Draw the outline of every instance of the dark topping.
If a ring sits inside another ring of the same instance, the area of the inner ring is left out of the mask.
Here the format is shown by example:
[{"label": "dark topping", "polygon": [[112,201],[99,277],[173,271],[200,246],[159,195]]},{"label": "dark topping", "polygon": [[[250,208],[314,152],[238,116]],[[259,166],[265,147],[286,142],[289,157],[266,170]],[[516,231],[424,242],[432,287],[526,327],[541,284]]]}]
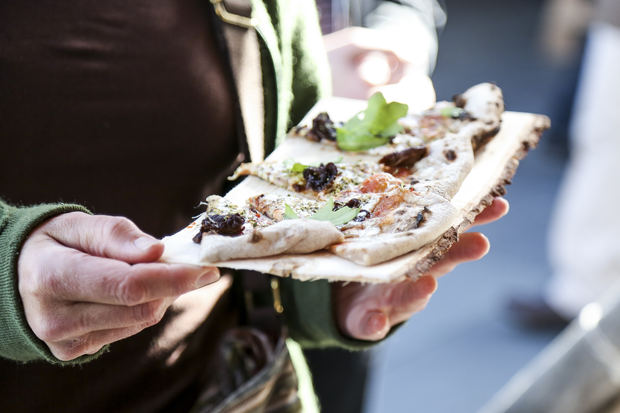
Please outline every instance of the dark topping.
[{"label": "dark topping", "polygon": [[200,243],[204,234],[215,234],[227,236],[236,236],[241,235],[245,223],[245,219],[240,214],[236,213],[236,214],[221,215],[215,214],[206,216],[202,222],[199,234],[196,235],[193,240],[196,243]]},{"label": "dark topping", "polygon": [[300,192],[304,191],[306,187],[304,185],[296,184],[291,185],[296,192]]},{"label": "dark topping", "polygon": [[256,243],[260,242],[263,238],[263,236],[260,232],[256,231],[254,233],[253,231],[250,241],[250,243]]},{"label": "dark topping", "polygon": [[410,148],[400,151],[391,153],[382,157],[378,162],[385,165],[385,166],[394,168],[397,167],[410,167],[423,158],[428,155],[428,148],[424,145]]},{"label": "dark topping", "polygon": [[312,128],[308,131],[307,136],[308,139],[319,142],[319,141],[323,140],[335,141],[336,139],[337,133],[333,123],[326,112],[322,112],[313,120],[313,124]]},{"label": "dark topping", "polygon": [[356,198],[353,198],[347,202],[345,206],[350,207],[348,208],[354,209],[358,208],[361,206],[361,202],[360,200]]},{"label": "dark topping", "polygon": [[444,151],[444,155],[448,161],[453,161],[457,159],[457,155],[455,151],[450,149],[451,150],[448,150]]},{"label": "dark topping", "polygon": [[412,181],[411,179],[410,185],[414,185],[420,182],[420,181],[413,179]]},{"label": "dark topping", "polygon": [[338,169],[334,163],[331,162],[326,165],[321,164],[319,167],[308,167],[303,172],[303,176],[306,180],[306,188],[319,192],[332,183],[335,177],[338,173]]},{"label": "dark topping", "polygon": [[352,198],[345,204],[342,203],[337,201],[334,203],[334,206],[333,211],[336,211],[346,206],[352,209],[360,208],[361,204],[362,204],[360,200],[356,198]]},{"label": "dark topping", "polygon": [[432,212],[426,207],[424,207],[422,211],[417,215],[415,224],[414,224],[413,228],[416,229],[422,225],[426,220],[426,216]]},{"label": "dark topping", "polygon": [[476,151],[487,144],[494,136],[498,134],[500,130],[500,126],[497,127],[489,131],[483,133],[472,138],[472,146],[474,151]]},{"label": "dark topping", "polygon": [[361,222],[365,220],[370,217],[371,213],[369,211],[365,210],[360,210],[360,211],[356,217],[351,221],[356,222]]},{"label": "dark topping", "polygon": [[464,108],[467,102],[465,98],[464,98],[462,94],[455,94],[452,99],[456,107],[463,108]]},{"label": "dark topping", "polygon": [[192,239],[194,243],[199,244],[201,243],[202,237],[203,236],[202,232],[198,232]]},{"label": "dark topping", "polygon": [[461,111],[452,118],[458,119],[463,121],[468,120],[476,120],[470,113],[464,110],[462,111]]}]

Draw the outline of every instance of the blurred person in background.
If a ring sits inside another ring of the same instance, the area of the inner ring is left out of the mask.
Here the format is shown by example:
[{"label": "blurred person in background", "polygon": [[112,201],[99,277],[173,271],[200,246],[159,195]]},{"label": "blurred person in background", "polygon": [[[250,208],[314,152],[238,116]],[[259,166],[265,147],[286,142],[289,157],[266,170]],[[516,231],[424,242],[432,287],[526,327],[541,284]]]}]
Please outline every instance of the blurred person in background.
[{"label": "blurred person in background", "polygon": [[435,101],[435,95],[430,76],[433,71],[437,55],[438,38],[446,22],[446,8],[441,0],[317,0],[321,27],[332,73],[332,92],[334,96],[365,99],[377,91],[381,91],[387,99],[408,103],[413,111],[430,107]]},{"label": "blurred person in background", "polygon": [[[558,198],[551,228],[549,252],[553,273],[540,299],[514,299],[509,309],[518,322],[532,326],[540,326],[564,324],[576,317],[584,306],[599,299],[612,285],[620,280],[620,242],[616,239],[620,229],[620,219],[617,206],[620,201],[620,165],[615,154],[620,153],[620,134],[616,126],[616,120],[620,111],[620,103],[617,98],[620,92],[620,2],[615,0],[597,0],[594,4],[594,13],[588,32],[586,45],[570,129],[570,157]],[[590,16],[586,10],[579,18]]]}]

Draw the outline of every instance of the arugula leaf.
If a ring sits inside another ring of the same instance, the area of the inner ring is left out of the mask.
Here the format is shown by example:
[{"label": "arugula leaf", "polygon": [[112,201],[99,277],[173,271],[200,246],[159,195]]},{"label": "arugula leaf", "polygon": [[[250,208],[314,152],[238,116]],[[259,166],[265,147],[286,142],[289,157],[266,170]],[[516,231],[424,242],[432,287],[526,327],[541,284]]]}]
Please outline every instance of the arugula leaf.
[{"label": "arugula leaf", "polygon": [[389,138],[402,131],[403,127],[397,123],[398,119],[405,116],[408,110],[408,105],[396,102],[392,102],[388,104],[382,94],[379,92],[372,95],[368,101],[368,106],[366,110],[357,114],[344,125],[337,129],[337,143],[340,148],[347,151],[361,151],[384,145],[389,142]]},{"label": "arugula leaf", "polygon": [[342,225],[352,220],[359,214],[360,208],[353,209],[349,207],[343,207],[337,210],[338,211],[333,211],[334,206],[334,202],[333,198],[330,198],[326,205],[310,217],[308,218],[320,221],[328,221],[337,226]]},{"label": "arugula leaf", "polygon": [[[328,221],[337,226],[342,225],[352,220],[359,214],[360,208],[353,209],[346,206],[341,208],[336,211],[333,211],[334,205],[334,201],[331,197],[324,206],[314,214],[307,218],[319,221]],[[299,217],[289,205],[285,203],[285,210],[284,219],[298,219]]]},{"label": "arugula leaf", "polygon": [[446,118],[455,118],[460,116],[464,111],[464,109],[457,107],[446,107],[441,110],[441,115]]},{"label": "arugula leaf", "polygon": [[284,219],[298,219],[298,215],[295,212],[289,205],[285,203],[285,210]]}]

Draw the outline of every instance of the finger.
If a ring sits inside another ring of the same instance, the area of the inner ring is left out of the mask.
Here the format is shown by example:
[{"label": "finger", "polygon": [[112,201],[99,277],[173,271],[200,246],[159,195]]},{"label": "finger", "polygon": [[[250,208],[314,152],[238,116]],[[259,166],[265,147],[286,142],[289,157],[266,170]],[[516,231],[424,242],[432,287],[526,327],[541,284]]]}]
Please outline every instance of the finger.
[{"label": "finger", "polygon": [[482,233],[464,233],[460,235],[460,240],[449,249],[441,260],[436,263],[426,274],[439,277],[453,270],[459,264],[480,259],[487,254],[490,248],[489,240]]},{"label": "finger", "polygon": [[436,290],[438,285],[436,280],[433,276],[425,275],[415,280],[407,280],[396,285],[393,293],[389,298],[387,305],[387,311],[389,315],[390,326],[394,326],[407,320],[415,313],[423,310]]},{"label": "finger", "polygon": [[163,254],[164,246],[162,242],[144,233],[132,222],[126,218],[106,216],[93,216],[79,212],[74,212],[67,214],[60,215],[44,224],[41,228],[48,235],[64,245],[81,251],[94,256],[111,258],[130,263],[142,263],[155,261]]},{"label": "finger", "polygon": [[91,256],[62,246],[45,249],[53,258],[46,261],[47,265],[35,282],[25,284],[24,288],[32,287],[35,291],[26,291],[26,293],[33,293],[37,296],[43,295],[69,301],[132,306],[168,297],[175,297],[219,280],[219,270],[215,267],[199,267],[181,264],[151,263],[130,265],[123,262],[105,258]]},{"label": "finger", "polygon": [[131,307],[110,305],[83,303],[78,303],[66,305],[62,308],[54,308],[55,311],[48,311],[46,317],[38,317],[28,323],[35,334],[43,341],[49,343],[59,342],[83,336],[94,331],[117,329],[141,325],[152,326],[159,322],[163,317],[167,309],[176,298],[170,298],[157,300]]},{"label": "finger", "polygon": [[397,284],[386,284],[371,286],[364,286],[356,289],[355,299],[351,300],[351,305],[340,308],[340,313],[345,315],[339,324],[342,332],[350,337],[363,340],[378,340],[384,338],[393,326],[407,320],[413,314],[424,309],[437,287],[437,281],[431,276],[424,276],[416,280],[407,280]]},{"label": "finger", "polygon": [[63,361],[68,361],[87,354],[93,354],[97,352],[106,345],[126,338],[135,335],[144,329],[149,326],[145,324],[118,329],[96,331],[83,336],[54,343],[48,343],[48,346],[55,357]]},{"label": "finger", "polygon": [[508,213],[509,209],[509,203],[505,199],[500,197],[496,197],[490,205],[484,209],[481,213],[477,215],[472,225],[473,226],[486,224],[495,221],[499,219]]},{"label": "finger", "polygon": [[367,311],[360,320],[353,325],[348,333],[353,338],[361,340],[375,341],[384,338],[388,333],[390,329],[389,319],[385,313],[380,311],[374,310],[376,311]]}]

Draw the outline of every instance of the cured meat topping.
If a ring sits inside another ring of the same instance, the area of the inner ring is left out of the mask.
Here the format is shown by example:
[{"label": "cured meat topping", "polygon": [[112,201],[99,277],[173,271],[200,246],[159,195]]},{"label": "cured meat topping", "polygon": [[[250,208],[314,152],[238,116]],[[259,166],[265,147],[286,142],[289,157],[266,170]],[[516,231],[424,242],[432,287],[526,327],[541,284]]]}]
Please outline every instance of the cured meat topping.
[{"label": "cured meat topping", "polygon": [[331,184],[338,173],[338,169],[334,163],[331,162],[326,165],[321,164],[319,167],[307,167],[303,172],[303,176],[306,181],[306,187],[317,192],[321,191],[330,184]]},{"label": "cured meat topping", "polygon": [[333,123],[326,112],[321,112],[313,121],[313,125],[311,129],[307,132],[307,138],[314,141],[319,142],[323,140],[335,141],[336,139],[337,133]]},{"label": "cured meat topping", "polygon": [[194,237],[193,241],[198,244],[201,242],[203,234],[215,234],[227,236],[234,236],[241,235],[245,223],[245,219],[240,214],[236,213],[235,214],[221,215],[217,214],[211,215],[207,215],[201,224],[200,232]]}]

